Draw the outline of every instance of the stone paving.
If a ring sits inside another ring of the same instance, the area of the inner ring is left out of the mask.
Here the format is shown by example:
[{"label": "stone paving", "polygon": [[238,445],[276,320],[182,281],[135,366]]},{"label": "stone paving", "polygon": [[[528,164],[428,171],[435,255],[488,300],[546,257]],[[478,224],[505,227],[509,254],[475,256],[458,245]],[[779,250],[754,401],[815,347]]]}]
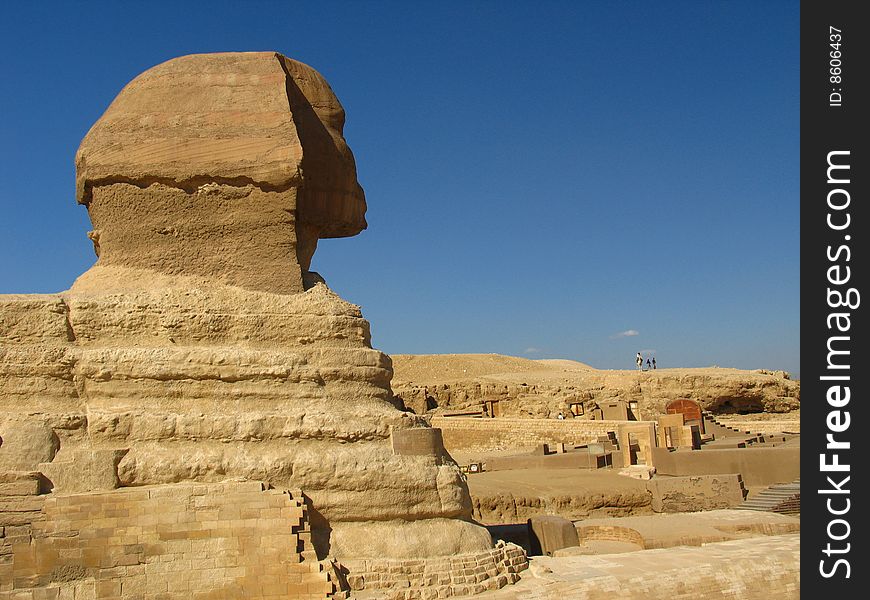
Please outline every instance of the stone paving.
[{"label": "stone paving", "polygon": [[678,547],[619,554],[552,558],[535,556],[519,583],[512,587],[476,596],[480,600],[638,600],[726,600],[792,600],[800,597],[800,534],[788,534],[714,543],[698,547]]}]

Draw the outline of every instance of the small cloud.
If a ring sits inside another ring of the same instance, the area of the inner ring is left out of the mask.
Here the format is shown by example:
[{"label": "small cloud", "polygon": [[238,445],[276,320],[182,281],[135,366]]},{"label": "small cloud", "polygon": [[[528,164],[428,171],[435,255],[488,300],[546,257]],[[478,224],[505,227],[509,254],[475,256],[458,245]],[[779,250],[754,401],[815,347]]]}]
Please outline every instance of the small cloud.
[{"label": "small cloud", "polygon": [[524,354],[539,354],[543,352],[543,350],[539,348],[533,347],[529,347],[524,350]]},{"label": "small cloud", "polygon": [[629,329],[615,334],[609,337],[613,339],[638,336],[639,332],[633,329]]}]

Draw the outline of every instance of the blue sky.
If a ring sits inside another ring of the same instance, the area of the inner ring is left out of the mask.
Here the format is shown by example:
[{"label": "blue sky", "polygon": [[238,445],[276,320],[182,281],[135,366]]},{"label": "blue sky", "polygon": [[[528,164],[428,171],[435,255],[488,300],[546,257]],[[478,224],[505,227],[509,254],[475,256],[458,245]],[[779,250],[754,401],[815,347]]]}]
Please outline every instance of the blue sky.
[{"label": "blue sky", "polygon": [[347,111],[346,137],[356,156],[359,179],[367,193],[369,230],[354,238],[322,241],[312,264],[343,297],[361,306],[372,327],[374,345],[387,353],[493,352],[520,356],[574,358],[602,368],[632,368],[636,351],[655,351],[660,367],[712,365],[799,371],[799,11],[797,2],[240,2],[78,2],[6,3],[0,21],[0,208],[0,294],[65,290],[94,260],[86,211],[74,199],[74,154],[83,135],[130,78],[177,55],[216,51],[275,50],[313,66],[326,76]]}]

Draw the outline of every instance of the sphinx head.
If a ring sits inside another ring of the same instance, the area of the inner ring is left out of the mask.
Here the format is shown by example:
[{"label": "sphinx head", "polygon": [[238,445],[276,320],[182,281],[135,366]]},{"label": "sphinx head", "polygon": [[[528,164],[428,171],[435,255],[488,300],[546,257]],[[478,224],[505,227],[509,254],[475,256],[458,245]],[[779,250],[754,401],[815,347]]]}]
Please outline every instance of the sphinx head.
[{"label": "sphinx head", "polygon": [[170,60],[139,75],[124,88],[84,138],[76,156],[78,202],[86,205],[95,230],[90,233],[99,257],[94,269],[110,269],[116,274],[129,273],[129,285],[138,286],[143,270],[169,276],[198,276],[224,284],[277,293],[300,293],[319,238],[352,236],[366,228],[364,192],[357,181],[353,156],[343,137],[344,111],[325,79],[311,67],[272,52],[191,55]]}]

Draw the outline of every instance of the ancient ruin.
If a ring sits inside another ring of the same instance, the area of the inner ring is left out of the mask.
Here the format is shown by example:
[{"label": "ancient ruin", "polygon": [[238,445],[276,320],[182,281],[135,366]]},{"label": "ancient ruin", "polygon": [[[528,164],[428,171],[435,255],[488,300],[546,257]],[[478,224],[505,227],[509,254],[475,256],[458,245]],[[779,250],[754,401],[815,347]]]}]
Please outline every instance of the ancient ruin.
[{"label": "ancient ruin", "polygon": [[91,217],[97,263],[62,294],[0,296],[0,530],[0,598],[87,597],[190,597],[195,592],[214,598],[338,597],[353,589],[403,588],[401,598],[419,597],[424,587],[442,594],[472,593],[507,585],[527,563],[522,549],[493,542],[488,531],[471,521],[471,502],[462,473],[442,447],[440,434],[415,415],[398,409],[390,387],[391,359],[370,347],[369,325],[356,307],[337,297],[309,267],[319,239],[355,235],[366,227],[364,193],[357,182],[353,157],[342,136],[344,110],[321,75],[308,66],[273,52],[190,55],[155,66],[129,83],[84,138],[76,157],[78,199]]},{"label": "ancient ruin", "polygon": [[[680,553],[672,546],[738,543],[732,535],[775,536],[777,541],[752,541],[765,545],[778,543],[796,553],[799,535],[800,493],[800,384],[781,372],[709,368],[667,368],[655,370],[601,370],[570,360],[531,360],[504,355],[394,355],[394,391],[409,411],[423,415],[441,431],[445,447],[467,473],[474,517],[496,534],[530,549],[530,575],[522,580],[544,598],[584,597],[607,593],[613,577],[625,583],[619,594],[640,598],[726,596],[736,589],[738,598],[796,597],[798,564],[794,554],[777,553],[779,578],[770,572],[768,586],[761,588],[752,572],[772,569],[757,560],[740,568],[731,559],[713,569],[722,576],[714,581],[671,568],[672,560],[690,561],[702,570],[711,568],[703,551]],[[643,552],[643,575],[633,568],[631,558],[617,560],[622,553]],[[492,598],[524,598],[522,585],[493,594]],[[607,578],[596,570],[611,560]],[[655,554],[651,549],[668,549],[668,553]]]}]

